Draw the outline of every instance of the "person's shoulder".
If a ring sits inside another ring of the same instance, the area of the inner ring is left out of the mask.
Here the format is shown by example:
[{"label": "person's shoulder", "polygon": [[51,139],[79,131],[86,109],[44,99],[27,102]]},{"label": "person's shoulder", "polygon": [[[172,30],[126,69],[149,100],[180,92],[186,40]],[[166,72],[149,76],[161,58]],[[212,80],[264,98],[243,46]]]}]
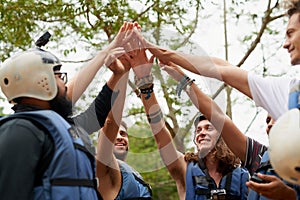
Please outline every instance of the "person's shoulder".
[{"label": "person's shoulder", "polygon": [[289,82],[294,78],[292,78],[288,75],[287,74],[280,76],[265,76],[259,75],[253,72],[249,72],[248,75],[248,80],[253,81],[261,80],[279,82],[277,81],[282,82]]},{"label": "person's shoulder", "polygon": [[19,118],[18,117],[14,118],[6,119],[0,126],[0,132],[9,132],[9,134],[14,134],[18,136],[18,138],[34,136],[36,138],[40,141],[44,141],[44,138],[46,134],[41,134],[43,133],[47,133],[47,130],[40,124],[32,120],[24,118]]},{"label": "person's shoulder", "polygon": [[9,127],[12,129],[16,128],[20,129],[18,128],[32,128],[36,127],[32,121],[28,119],[16,117],[11,117],[6,119],[5,117],[1,120],[3,120],[1,123],[0,128],[4,128]]}]

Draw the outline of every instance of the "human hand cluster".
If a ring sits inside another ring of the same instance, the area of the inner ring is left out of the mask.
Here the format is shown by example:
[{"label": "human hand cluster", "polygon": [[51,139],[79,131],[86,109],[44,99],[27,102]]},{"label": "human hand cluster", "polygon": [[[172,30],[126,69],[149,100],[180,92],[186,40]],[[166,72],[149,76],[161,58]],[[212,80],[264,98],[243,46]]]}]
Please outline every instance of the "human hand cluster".
[{"label": "human hand cluster", "polygon": [[[121,71],[129,71],[131,67],[135,73],[136,79],[140,79],[151,76],[151,71],[155,56],[160,61],[161,65],[175,80],[179,81],[183,74],[183,73],[175,64],[171,62],[172,56],[172,52],[161,48],[153,44],[144,38],[141,31],[141,26],[136,22],[127,22],[125,21],[115,38],[110,44],[108,48],[109,52],[105,60],[105,65],[109,67],[114,73]],[[148,57],[149,53],[153,54]],[[116,62],[117,58],[120,62]],[[120,63],[123,65],[121,67]],[[119,63],[118,65],[115,63]]]}]

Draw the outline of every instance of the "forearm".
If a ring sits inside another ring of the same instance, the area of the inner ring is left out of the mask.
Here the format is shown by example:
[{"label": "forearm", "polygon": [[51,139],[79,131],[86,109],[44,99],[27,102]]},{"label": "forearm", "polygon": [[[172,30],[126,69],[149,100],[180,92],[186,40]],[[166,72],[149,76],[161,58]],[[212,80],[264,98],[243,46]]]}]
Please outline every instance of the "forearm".
[{"label": "forearm", "polygon": [[186,54],[179,52],[171,51],[168,50],[164,51],[160,51],[159,58],[163,58],[166,63],[170,61],[180,66],[181,66],[187,70],[200,75],[207,77],[214,78],[227,84],[235,88],[247,96],[252,98],[250,90],[248,83],[248,72],[237,67],[222,59],[214,57],[210,57],[204,54],[202,55],[194,55]]},{"label": "forearm", "polygon": [[99,69],[103,66],[105,58],[106,58],[107,54],[107,50],[103,50],[98,53],[92,60],[88,62],[86,66],[84,67],[78,72],[76,74],[72,79],[67,85],[68,89],[67,94],[70,99],[72,99],[73,105],[79,99],[86,89],[91,82],[94,78]]},{"label": "forearm", "polygon": [[164,122],[163,118],[163,114],[155,96],[155,95],[152,91],[150,98],[146,99],[147,94],[141,94],[141,98],[147,115],[148,120],[154,136],[156,140],[159,149],[160,149],[167,145],[167,144],[172,143],[172,138],[170,134],[169,134]]},{"label": "forearm", "polygon": [[199,110],[203,114],[207,117],[222,136],[224,140],[233,153],[237,156],[243,161],[244,161],[246,154],[246,149],[247,137],[237,128],[233,122],[221,109],[216,103],[216,102],[209,97],[205,94],[193,83],[190,91],[188,94],[190,98],[193,103]]},{"label": "forearm", "polygon": [[[124,105],[125,98],[126,94],[127,83],[128,77],[128,73],[126,73],[120,80],[113,89],[117,91],[118,91],[118,95],[111,97],[116,100],[111,110],[108,115],[99,137],[98,142],[98,149],[100,153],[101,154],[105,157],[106,154],[111,155],[112,155],[113,150],[113,146],[118,133],[120,122],[121,122]],[[106,143],[110,143],[110,145],[104,144]],[[102,145],[107,147],[106,148],[102,147]]]},{"label": "forearm", "polygon": [[117,89],[116,87],[118,83],[124,74],[115,74],[113,73],[110,78],[107,82],[107,85],[111,90],[116,91]]},{"label": "forearm", "polygon": [[98,122],[101,128],[102,126],[103,128],[106,119],[109,113],[114,102],[112,96],[118,95],[114,93],[108,85],[109,84],[105,84],[102,89],[97,96],[95,100],[95,110]]},{"label": "forearm", "polygon": [[151,93],[150,99],[146,99],[146,94],[141,94],[141,98],[146,112],[149,123],[160,153],[162,159],[165,165],[168,169],[173,177],[176,174],[172,174],[174,169],[179,165],[183,164],[184,166],[183,155],[177,151],[173,143],[173,140],[171,135],[165,125],[165,123],[163,119],[163,115],[161,110],[154,93]]}]

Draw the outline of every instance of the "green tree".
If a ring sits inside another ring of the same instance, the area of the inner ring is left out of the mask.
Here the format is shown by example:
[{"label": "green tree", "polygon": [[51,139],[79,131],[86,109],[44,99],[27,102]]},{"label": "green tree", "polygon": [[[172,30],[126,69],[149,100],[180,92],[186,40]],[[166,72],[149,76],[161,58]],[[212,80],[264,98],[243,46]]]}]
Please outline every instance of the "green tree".
[{"label": "green tree", "polygon": [[[2,61],[17,52],[34,46],[34,42],[46,29],[52,33],[51,41],[45,49],[56,49],[60,54],[60,58],[66,63],[86,62],[88,60],[70,60],[66,57],[80,48],[85,49],[92,55],[113,39],[124,20],[131,20],[138,21],[148,39],[160,45],[173,49],[179,49],[185,46],[185,50],[194,53],[197,46],[194,41],[193,37],[197,31],[210,29],[216,24],[223,25],[224,34],[219,33],[219,37],[224,37],[224,42],[220,48],[224,48],[224,58],[231,60],[232,54],[231,48],[238,39],[242,55],[240,59],[236,59],[237,66],[246,68],[253,65],[253,61],[250,56],[256,54],[255,67],[254,71],[263,74],[270,74],[266,67],[281,45],[282,35],[284,25],[283,12],[279,5],[279,0],[269,0],[262,3],[258,0],[237,0],[218,2],[207,0],[188,1],[182,0],[138,0],[134,1],[116,0],[107,1],[77,0],[65,1],[61,0],[39,1],[27,0],[2,0],[0,6],[1,25],[0,44],[0,57]],[[174,138],[174,142],[179,151],[186,152],[186,146],[190,141],[190,131],[194,117],[195,109],[186,98],[177,98],[175,94],[176,83],[170,79],[156,66],[153,70],[155,77],[155,88],[158,92],[159,96],[163,97],[161,101],[164,107],[166,125]],[[162,199],[177,199],[171,197],[176,189],[173,182],[166,175],[165,169],[158,165],[153,172],[145,172],[145,176],[156,186],[159,191],[166,191],[156,195]],[[138,142],[131,138],[131,150],[144,153],[157,152],[155,143],[149,132],[148,138]],[[134,121],[143,122],[142,118],[144,114],[141,104],[127,106],[126,116],[134,117]],[[227,98],[227,113],[232,116],[232,108],[241,101],[239,96],[229,88]],[[154,153],[141,163],[138,159],[129,160],[132,164],[137,163],[141,166],[155,159],[160,159],[159,155]],[[98,88],[92,88],[85,95],[80,106],[84,107],[88,104],[86,100],[96,94]],[[239,29],[238,37],[228,37],[233,35],[232,29],[242,26],[247,23],[247,29]],[[222,85],[220,89],[211,95],[214,99],[226,86]],[[220,16],[207,26],[204,25],[206,21],[210,21],[216,15]],[[197,42],[202,41],[204,37],[198,35]],[[265,6],[255,7],[251,6],[261,4]],[[161,184],[154,184],[158,179]],[[168,183],[165,188],[163,183]]]}]

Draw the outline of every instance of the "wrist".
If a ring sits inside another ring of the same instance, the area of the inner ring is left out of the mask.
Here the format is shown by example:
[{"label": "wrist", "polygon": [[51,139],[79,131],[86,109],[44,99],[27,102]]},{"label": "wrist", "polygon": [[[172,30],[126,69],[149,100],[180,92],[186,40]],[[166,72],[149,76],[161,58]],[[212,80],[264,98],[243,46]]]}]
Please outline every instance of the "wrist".
[{"label": "wrist", "polygon": [[138,78],[136,75],[134,79],[135,79],[135,85],[140,89],[145,89],[151,87],[152,84],[153,86],[153,81],[154,79],[152,74],[148,74],[150,75],[147,75],[141,78]]},{"label": "wrist", "polygon": [[180,97],[182,90],[185,90],[186,91],[190,89],[190,87],[195,80],[196,79],[191,79],[186,75],[184,74],[181,78],[176,88],[176,94]]},{"label": "wrist", "polygon": [[147,88],[140,89],[140,94],[142,97],[142,94],[146,95],[145,98],[147,100],[151,97],[151,93],[153,93],[153,91],[154,85],[152,84]]}]

